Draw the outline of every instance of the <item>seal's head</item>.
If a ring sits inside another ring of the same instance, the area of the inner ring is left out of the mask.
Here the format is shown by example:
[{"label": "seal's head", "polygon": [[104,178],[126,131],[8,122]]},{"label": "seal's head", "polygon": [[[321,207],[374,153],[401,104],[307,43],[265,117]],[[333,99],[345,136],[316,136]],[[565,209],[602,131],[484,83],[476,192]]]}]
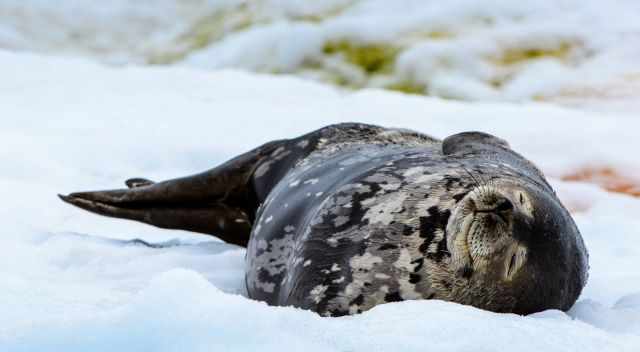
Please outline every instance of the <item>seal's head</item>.
[{"label": "seal's head", "polygon": [[[527,314],[548,309],[567,310],[574,304],[586,282],[587,270],[587,254],[579,230],[542,175],[534,166],[514,152],[503,141],[491,136],[479,133],[467,133],[447,138],[443,144],[444,152],[465,161],[472,160],[473,167],[466,167],[476,186],[457,203],[447,224],[447,243],[451,256],[450,274],[454,277],[447,299],[495,311],[504,311]],[[452,138],[456,140],[456,148],[451,148]],[[483,175],[472,175],[478,171]]]}]

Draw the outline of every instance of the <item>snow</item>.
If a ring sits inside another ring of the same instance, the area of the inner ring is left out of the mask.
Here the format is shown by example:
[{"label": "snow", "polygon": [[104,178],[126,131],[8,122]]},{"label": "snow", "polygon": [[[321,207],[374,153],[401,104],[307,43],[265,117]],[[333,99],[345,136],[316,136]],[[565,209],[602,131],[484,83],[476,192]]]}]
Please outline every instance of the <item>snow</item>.
[{"label": "snow", "polygon": [[[598,0],[577,0],[517,2],[505,0],[456,0],[444,1],[404,0],[334,0],[328,1],[278,0],[243,1],[239,0],[139,0],[134,2],[125,0],[91,1],[3,0],[0,4],[0,47],[60,55],[80,55],[111,63],[187,65],[207,70],[233,68],[268,73],[290,73],[351,88],[374,87],[401,89],[457,100],[528,101],[547,101],[599,111],[640,111],[639,99],[640,5],[636,0],[621,0],[604,3]],[[358,60],[380,60],[381,65],[368,67]]]},{"label": "snow", "polygon": [[[632,114],[586,112],[537,103],[465,103],[377,90],[345,91],[290,76],[272,76],[229,70],[206,71],[180,66],[105,66],[82,59],[44,57],[31,54],[0,51],[0,137],[2,141],[0,187],[4,205],[0,210],[3,225],[0,240],[0,351],[127,351],[296,350],[315,351],[462,350],[575,351],[636,351],[640,346],[640,251],[638,235],[640,199],[604,191],[593,184],[561,181],[560,177],[584,166],[608,166],[630,177],[638,177],[638,122]],[[463,130],[481,130],[499,135],[544,170],[566,206],[572,211],[590,252],[590,279],[582,295],[570,312],[548,311],[525,317],[493,313],[442,301],[413,301],[382,305],[360,315],[338,318],[321,318],[313,313],[289,307],[271,307],[244,297],[244,250],[207,236],[158,229],[133,222],[103,218],[73,208],[58,200],[55,193],[119,187],[126,178],[138,176],[158,180],[199,172],[266,141],[297,135],[333,122],[355,121],[410,128],[442,138]],[[145,240],[158,248],[147,247],[134,239]]]},{"label": "snow", "polygon": [[[605,191],[595,184],[562,181],[577,170],[608,168],[640,185],[637,136],[640,89],[640,7],[637,1],[570,0],[539,2],[486,1],[284,0],[137,0],[64,0],[0,0],[0,182],[2,230],[0,244],[0,351],[185,351],[237,350],[380,351],[397,350],[640,351],[640,218],[640,198]],[[590,253],[590,279],[579,300],[569,312],[547,311],[525,317],[493,313],[442,301],[416,301],[385,304],[357,316],[328,318],[290,307],[271,307],[244,297],[244,250],[207,236],[159,229],[132,222],[98,217],[70,207],[56,198],[56,193],[118,187],[130,176],[159,180],[200,172],[267,141],[303,134],[330,123],[355,121],[414,129],[440,138],[465,130],[482,130],[501,137],[542,168],[578,224]],[[431,96],[415,96],[371,88],[400,89],[393,86]]]},{"label": "snow", "polygon": [[[523,351],[551,350],[562,344],[564,351],[623,350],[629,340],[613,339],[601,330],[558,312],[547,312],[525,319],[512,315],[497,315],[471,308],[437,301],[403,303],[380,306],[363,315],[337,319],[325,319],[311,313],[288,308],[271,308],[262,303],[248,301],[242,297],[224,294],[195,272],[182,269],[175,269],[154,277],[148,286],[126,306],[116,312],[74,325],[72,330],[67,326],[39,329],[21,338],[30,341],[28,346],[31,350],[53,346],[63,346],[65,350],[110,351],[114,350],[193,351],[244,350],[280,351],[284,349],[298,351],[388,351],[400,347],[408,352],[426,349],[495,351],[516,348]],[[10,348],[29,350],[26,346],[18,343]],[[521,347],[521,341],[527,341],[526,345]]]}]

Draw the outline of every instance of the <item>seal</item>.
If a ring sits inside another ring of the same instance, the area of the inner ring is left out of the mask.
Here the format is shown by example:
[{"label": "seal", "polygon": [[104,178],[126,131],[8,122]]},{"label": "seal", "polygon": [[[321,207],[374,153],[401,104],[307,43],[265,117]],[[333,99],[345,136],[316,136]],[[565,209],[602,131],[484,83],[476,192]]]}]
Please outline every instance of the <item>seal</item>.
[{"label": "seal", "polygon": [[345,123],[325,127],[297,138],[270,142],[201,174],[157,183],[140,178],[127,180],[128,189],[74,193],[61,197],[64,201],[102,215],[135,220],[165,228],[183,229],[214,235],[227,242],[247,247],[245,280],[249,297],[279,306],[294,306],[315,311],[325,317],[359,313],[386,302],[421,299],[437,299],[465,304],[492,311],[527,314],[548,309],[568,310],[576,301],[587,280],[588,256],[580,232],[539,169],[512,149],[504,140],[482,132],[466,132],[450,136],[442,141],[417,132],[355,123]]}]

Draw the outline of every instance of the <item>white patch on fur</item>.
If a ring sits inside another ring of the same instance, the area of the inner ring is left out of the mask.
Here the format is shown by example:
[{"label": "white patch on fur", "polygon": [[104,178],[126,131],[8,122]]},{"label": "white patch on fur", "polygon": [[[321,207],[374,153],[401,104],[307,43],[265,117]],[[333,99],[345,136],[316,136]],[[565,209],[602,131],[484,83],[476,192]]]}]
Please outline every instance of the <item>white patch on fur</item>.
[{"label": "white patch on fur", "polygon": [[346,216],[342,216],[341,214],[341,216],[337,216],[334,220],[334,225],[335,227],[339,227],[343,225],[348,222],[350,218]]},{"label": "white patch on fur", "polygon": [[275,283],[268,282],[254,281],[254,285],[255,287],[260,289],[265,292],[270,293],[274,293]]},{"label": "white patch on fur", "polygon": [[405,272],[406,273],[405,277],[398,279],[399,291],[401,297],[406,300],[423,298],[415,289],[415,285],[409,282],[408,278],[408,274],[414,271],[416,265],[418,265],[417,263],[413,264],[411,263],[412,259],[410,253],[408,249],[402,249],[399,256],[397,261],[393,263],[395,267]]},{"label": "white patch on fur", "polygon": [[378,223],[384,225],[389,225],[397,216],[394,214],[402,210],[404,201],[408,198],[408,194],[403,192],[395,192],[384,196],[380,196],[375,198],[371,198],[373,201],[366,200],[361,203],[365,206],[372,203],[377,203],[368,209],[363,218],[369,220],[370,224]]},{"label": "white patch on fur", "polygon": [[312,178],[314,179],[310,179],[303,182],[303,184],[309,184],[314,185],[319,182],[319,179],[317,178]]},{"label": "white patch on fur", "polygon": [[390,277],[389,275],[382,273],[375,273],[374,276],[376,279],[389,279]]},{"label": "white patch on fur", "polygon": [[353,270],[362,269],[371,270],[375,264],[382,263],[383,261],[381,257],[375,256],[368,252],[366,252],[361,256],[357,255],[351,258],[349,262],[350,265]]},{"label": "white patch on fur", "polygon": [[424,174],[428,169],[427,167],[421,166],[417,166],[408,169],[404,171],[403,176],[406,177],[410,177],[415,175]]},{"label": "white patch on fur", "polygon": [[318,303],[324,298],[326,290],[328,289],[328,285],[316,285],[309,293],[310,298],[316,303]]}]

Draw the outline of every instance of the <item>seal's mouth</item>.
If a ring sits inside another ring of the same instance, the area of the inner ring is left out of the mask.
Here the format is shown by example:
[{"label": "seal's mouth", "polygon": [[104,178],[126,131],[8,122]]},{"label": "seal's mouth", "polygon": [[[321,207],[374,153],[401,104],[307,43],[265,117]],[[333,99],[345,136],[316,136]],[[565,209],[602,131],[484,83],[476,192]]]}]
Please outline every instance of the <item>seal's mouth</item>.
[{"label": "seal's mouth", "polygon": [[[495,272],[495,269],[488,269],[489,265],[493,266],[499,261],[499,272],[504,278],[511,277],[519,266],[521,261],[519,256],[513,257],[513,253],[517,252],[512,246],[511,225],[514,207],[509,198],[493,187],[483,186],[468,193],[461,201],[454,211],[447,226],[448,242],[453,267],[457,273],[464,277],[469,277],[469,273],[479,270]],[[505,257],[506,263],[501,260]]]},{"label": "seal's mouth", "polygon": [[[470,201],[464,201],[454,211],[447,225],[447,245],[451,254],[451,264],[455,271],[462,276],[472,271],[473,265],[469,247],[469,243],[468,239],[475,221],[476,214],[475,203],[469,198]],[[465,199],[470,196],[468,194]]]},{"label": "seal's mouth", "polygon": [[[452,242],[453,248],[451,248],[452,262],[458,275],[467,278],[475,271],[489,271],[509,282],[522,266],[526,257],[526,249],[515,242],[503,231],[507,224],[500,215],[490,214],[476,210],[464,217],[461,221],[461,225]],[[485,223],[489,221],[494,223],[498,221],[503,223],[488,227]]]}]

